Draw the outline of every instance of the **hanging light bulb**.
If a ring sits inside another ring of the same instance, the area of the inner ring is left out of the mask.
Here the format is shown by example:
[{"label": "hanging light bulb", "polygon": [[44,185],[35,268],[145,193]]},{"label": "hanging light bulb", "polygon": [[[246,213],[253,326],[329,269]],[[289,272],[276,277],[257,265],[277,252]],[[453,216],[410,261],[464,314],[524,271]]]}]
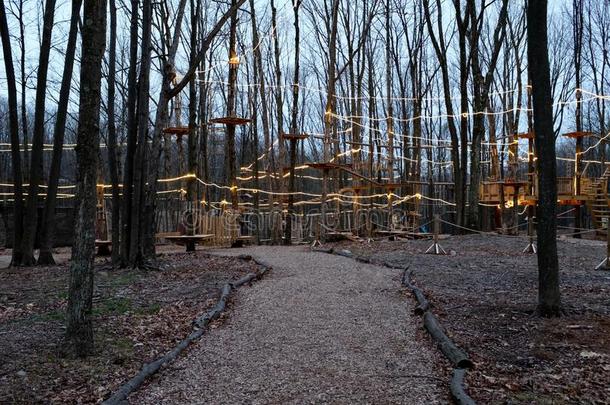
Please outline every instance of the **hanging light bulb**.
[{"label": "hanging light bulb", "polygon": [[232,55],[229,60],[229,64],[232,66],[236,66],[240,64],[240,59],[238,55]]}]

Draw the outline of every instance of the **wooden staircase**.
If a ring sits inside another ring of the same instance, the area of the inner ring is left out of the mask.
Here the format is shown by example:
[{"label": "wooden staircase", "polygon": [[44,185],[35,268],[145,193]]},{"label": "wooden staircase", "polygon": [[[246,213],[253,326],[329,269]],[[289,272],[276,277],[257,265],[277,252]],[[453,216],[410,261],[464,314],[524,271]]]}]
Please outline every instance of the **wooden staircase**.
[{"label": "wooden staircase", "polygon": [[597,235],[606,235],[607,229],[608,219],[610,216],[610,201],[608,193],[608,182],[610,178],[610,167],[607,167],[601,177],[595,180],[588,185],[583,193],[592,197],[587,203],[591,216],[593,228],[597,230]]}]

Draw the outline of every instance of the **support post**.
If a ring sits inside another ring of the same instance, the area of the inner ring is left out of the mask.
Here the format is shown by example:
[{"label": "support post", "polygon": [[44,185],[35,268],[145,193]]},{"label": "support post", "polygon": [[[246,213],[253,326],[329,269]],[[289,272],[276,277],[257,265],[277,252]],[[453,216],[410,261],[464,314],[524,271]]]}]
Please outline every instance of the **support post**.
[{"label": "support post", "polygon": [[606,256],[604,260],[599,264],[595,267],[595,270],[606,270],[606,271],[610,270],[610,216],[607,221],[606,230],[607,237],[606,239],[607,243]]},{"label": "support post", "polygon": [[533,254],[537,253],[537,249],[534,240],[533,217],[532,213],[533,211],[532,206],[528,206],[527,229],[529,239],[528,244],[523,251],[523,253],[529,253]]},{"label": "support post", "polygon": [[440,216],[435,213],[433,223],[433,244],[426,250],[425,254],[446,255],[445,250],[441,247],[439,243],[440,225]]}]

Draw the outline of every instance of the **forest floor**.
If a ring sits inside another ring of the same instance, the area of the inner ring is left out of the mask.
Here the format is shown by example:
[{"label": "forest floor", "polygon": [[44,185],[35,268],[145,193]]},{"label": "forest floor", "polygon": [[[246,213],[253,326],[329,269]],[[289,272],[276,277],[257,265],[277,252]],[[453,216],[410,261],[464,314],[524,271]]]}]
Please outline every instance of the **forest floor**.
[{"label": "forest floor", "polygon": [[439,242],[450,255],[440,256],[423,254],[432,241],[378,241],[370,243],[339,242],[332,245],[337,249],[348,249],[354,254],[410,267],[415,282],[426,294],[449,335],[470,354],[475,362],[475,370],[467,375],[468,391],[478,403],[535,403],[539,404],[586,403],[607,403],[610,395],[610,272],[593,270],[605,255],[605,242],[586,240],[566,239],[558,241],[562,299],[564,316],[557,319],[542,319],[536,316],[537,286],[537,256],[521,253],[527,242],[524,238],[468,235],[450,237]]},{"label": "forest floor", "polygon": [[[0,403],[51,403],[95,403],[106,397],[123,382],[135,374],[145,362],[150,362],[173,347],[192,330],[192,321],[214,304],[225,282],[237,279],[254,269],[254,265],[237,259],[212,256],[200,251],[193,254],[164,252],[159,258],[160,271],[142,271],[130,269],[114,269],[103,259],[96,261],[94,303],[95,354],[84,361],[67,358],[62,353],[69,270],[68,264],[69,250],[60,249],[57,256],[60,264],[56,266],[8,269],[0,268]],[[0,267],[5,267],[9,263],[6,255]],[[170,247],[160,250],[171,251],[177,249]],[[210,327],[217,327],[222,318]]]}]

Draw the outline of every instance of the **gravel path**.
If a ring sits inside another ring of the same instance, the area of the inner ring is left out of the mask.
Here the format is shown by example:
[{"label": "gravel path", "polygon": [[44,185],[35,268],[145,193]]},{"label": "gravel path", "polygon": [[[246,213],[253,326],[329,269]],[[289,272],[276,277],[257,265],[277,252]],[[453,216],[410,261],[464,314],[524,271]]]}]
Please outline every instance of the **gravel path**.
[{"label": "gravel path", "polygon": [[130,398],[132,403],[255,403],[388,403],[425,404],[446,402],[445,388],[446,382],[435,366],[439,356],[432,347],[415,337],[422,320],[411,316],[411,300],[401,291],[399,271],[355,262],[350,259],[311,251],[305,247],[255,247],[243,249],[218,251],[224,255],[250,254],[273,266],[273,271],[251,288],[241,288],[234,297],[232,313],[225,324],[209,332],[184,356],[172,364],[150,383]]}]

